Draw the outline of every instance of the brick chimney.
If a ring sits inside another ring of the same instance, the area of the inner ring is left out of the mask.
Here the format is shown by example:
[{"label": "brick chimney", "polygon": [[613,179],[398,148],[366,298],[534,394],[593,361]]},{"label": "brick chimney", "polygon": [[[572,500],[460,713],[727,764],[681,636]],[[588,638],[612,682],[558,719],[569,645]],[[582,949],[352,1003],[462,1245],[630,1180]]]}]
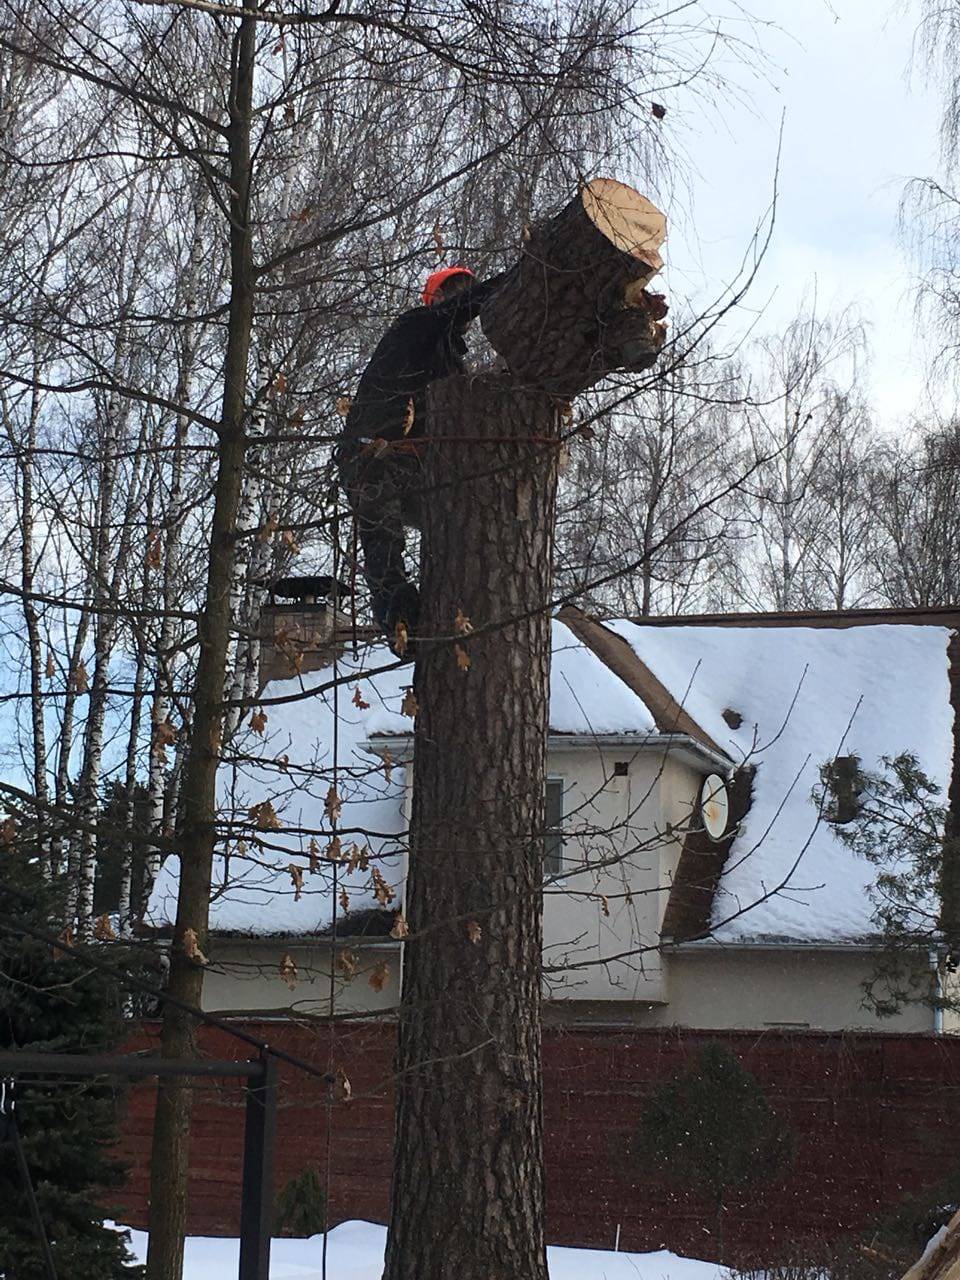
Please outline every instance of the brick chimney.
[{"label": "brick chimney", "polygon": [[[270,602],[261,609],[260,688],[272,680],[287,679],[328,666],[333,660],[335,647],[346,643],[354,636],[351,618],[334,605],[334,595],[338,603],[351,594],[351,588],[325,575],[280,578],[272,585]],[[362,639],[368,638],[369,628],[363,627],[358,629]],[[290,603],[278,603],[278,596]]]}]

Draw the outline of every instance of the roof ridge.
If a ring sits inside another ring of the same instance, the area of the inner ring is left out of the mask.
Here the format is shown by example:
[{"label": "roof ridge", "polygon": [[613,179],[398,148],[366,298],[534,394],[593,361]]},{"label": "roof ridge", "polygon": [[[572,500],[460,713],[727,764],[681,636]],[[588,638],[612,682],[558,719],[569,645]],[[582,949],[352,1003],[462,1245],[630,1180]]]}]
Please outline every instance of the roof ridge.
[{"label": "roof ridge", "polygon": [[636,625],[659,626],[768,626],[772,625],[795,626],[807,625],[827,629],[842,629],[864,625],[902,624],[913,625],[942,625],[960,628],[960,605],[931,605],[927,606],[866,607],[833,610],[808,609],[651,615],[625,615],[623,619]]},{"label": "roof ridge", "polygon": [[566,605],[557,612],[557,617],[600,661],[644,702],[650,712],[659,731],[684,733],[712,750],[729,759],[729,752],[715,742],[675,698],[624,638],[574,605]]}]

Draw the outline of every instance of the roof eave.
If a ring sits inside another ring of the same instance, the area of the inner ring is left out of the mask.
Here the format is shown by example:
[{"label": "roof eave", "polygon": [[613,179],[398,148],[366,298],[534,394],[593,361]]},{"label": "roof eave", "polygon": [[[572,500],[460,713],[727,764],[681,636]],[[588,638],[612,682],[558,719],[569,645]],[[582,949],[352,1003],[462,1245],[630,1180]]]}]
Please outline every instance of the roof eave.
[{"label": "roof eave", "polygon": [[865,937],[861,939],[801,939],[761,937],[753,938],[719,939],[712,937],[674,942],[665,936],[661,941],[663,953],[667,955],[679,953],[695,953],[703,951],[718,951],[747,950],[751,951],[842,952],[846,953],[861,952],[880,952],[888,948],[881,939],[874,937]]},{"label": "roof eave", "polygon": [[[587,734],[550,732],[547,741],[547,753],[594,751],[625,750],[635,754],[663,754],[691,765],[695,769],[706,772],[718,772],[727,777],[734,771],[735,764],[728,756],[707,746],[686,734],[652,733],[648,734],[628,733]],[[400,765],[409,763],[413,760],[415,737],[412,733],[391,735],[387,734],[371,737],[360,744],[360,749],[381,756],[389,754],[393,763]]]},{"label": "roof eave", "polygon": [[[221,929],[211,926],[208,934],[212,939],[222,942],[236,941],[251,944],[285,944],[293,946],[315,946],[320,947],[349,942],[355,946],[374,949],[396,949],[399,944],[393,938],[374,935],[343,933],[333,938],[331,934],[314,931],[299,933],[283,930],[275,932],[253,932],[235,928]],[[172,926],[165,924],[151,931],[153,937],[160,943],[168,944],[172,942]]]}]

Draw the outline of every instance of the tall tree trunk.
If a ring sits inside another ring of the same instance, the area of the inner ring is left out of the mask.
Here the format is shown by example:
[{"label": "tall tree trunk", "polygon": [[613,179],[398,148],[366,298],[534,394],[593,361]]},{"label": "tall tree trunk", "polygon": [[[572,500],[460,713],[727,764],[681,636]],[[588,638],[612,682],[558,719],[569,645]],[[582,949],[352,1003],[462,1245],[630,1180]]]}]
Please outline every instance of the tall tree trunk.
[{"label": "tall tree trunk", "polygon": [[652,610],[653,569],[652,565],[656,512],[655,499],[649,499],[643,523],[641,543],[643,554],[643,561],[640,569],[642,594],[640,611],[642,616],[649,616]]},{"label": "tall tree trunk", "polygon": [[540,1032],[541,890],[552,571],[557,451],[544,442],[558,435],[557,411],[546,394],[520,392],[508,379],[457,377],[435,388],[430,398],[431,421],[444,423],[445,444],[434,448],[425,482],[445,486],[426,503],[422,548],[423,633],[453,636],[458,609],[478,628],[496,624],[488,634],[426,649],[416,668],[417,717],[411,857],[405,904],[414,937],[406,948],[398,1063],[398,1102],[392,1215],[384,1280],[533,1280],[546,1277],[541,1140]]},{"label": "tall tree trunk", "polygon": [[640,290],[659,265],[657,213],[629,188],[602,180],[584,188],[565,210],[531,234],[524,255],[480,315],[484,330],[511,368],[502,372],[448,379],[427,393],[434,442],[426,458],[421,584],[421,646],[415,672],[417,714],[413,809],[405,908],[412,937],[406,945],[397,1066],[397,1111],[392,1204],[383,1280],[546,1280],[540,1060],[542,868],[557,458],[563,402],[616,367],[649,368],[664,341],[657,308]]},{"label": "tall tree trunk", "polygon": [[[84,599],[66,669],[68,678],[63,701],[63,710],[58,743],[58,759],[55,786],[55,803],[62,812],[70,797],[70,760],[74,742],[77,714],[77,699],[82,695],[77,677],[82,661],[91,619],[90,603],[92,588],[89,578],[84,591]],[[51,844],[51,861],[55,874],[62,866],[66,849],[67,891],[65,909],[65,924],[72,926],[76,914],[79,885],[79,847],[75,831],[68,830],[59,822]],[[64,634],[68,634],[69,613],[65,610]]]},{"label": "tall tree trunk", "polygon": [[263,465],[262,451],[254,447],[264,428],[264,407],[262,402],[251,416],[248,434],[248,467],[244,475],[237,519],[237,536],[230,604],[230,616],[236,630],[236,637],[228,658],[227,700],[230,704],[225,711],[223,732],[224,742],[229,743],[237,732],[244,712],[242,701],[246,684],[245,674],[252,637],[251,627],[259,620],[251,616],[256,613],[260,590],[252,580],[258,551],[264,545],[260,538],[251,536],[261,525],[261,511],[263,492],[261,469]]},{"label": "tall tree trunk", "polygon": [[146,673],[146,661],[144,649],[138,646],[127,742],[122,825],[124,831],[129,833],[124,850],[118,908],[119,936],[127,938],[131,936],[134,913],[134,864],[138,847],[138,839],[133,833],[136,814],[136,777],[137,753],[142,715],[143,690]]},{"label": "tall tree trunk", "polygon": [[[104,729],[112,655],[120,624],[116,606],[122,594],[116,590],[125,572],[142,465],[138,448],[135,476],[130,480],[118,539],[115,522],[114,503],[120,472],[120,453],[127,444],[126,433],[133,406],[132,400],[116,392],[108,395],[103,411],[104,423],[100,451],[97,520],[91,549],[93,590],[95,664],[84,735],[84,751],[79,784],[79,811],[85,829],[79,834],[79,883],[77,891],[77,938],[86,939],[91,935],[97,855],[96,825],[100,807],[100,787]],[[136,351],[130,349],[127,320],[136,297],[142,265],[152,227],[155,192],[149,196],[140,221],[136,227],[137,205],[131,200],[128,205],[121,238],[117,304],[119,321],[112,360],[111,382],[138,385],[142,368]]]},{"label": "tall tree trunk", "polygon": [[[100,808],[100,793],[105,723],[109,697],[109,684],[114,648],[120,628],[117,606],[123,597],[135,520],[145,494],[142,486],[143,468],[139,456],[128,489],[118,537],[110,505],[100,513],[104,522],[98,535],[98,544],[106,536],[107,546],[99,545],[96,554],[97,595],[99,610],[95,616],[95,663],[84,736],[84,755],[79,783],[80,813],[84,828],[77,838],[80,846],[79,883],[77,898],[77,937],[83,939],[89,937],[92,929],[94,893],[98,844],[95,830]],[[114,558],[108,581],[107,553]],[[116,484],[115,474],[109,484],[111,494]],[[121,423],[126,424],[127,409],[121,414]],[[120,436],[116,435],[113,444],[118,447]],[[142,433],[138,453],[144,442]]]},{"label": "tall tree trunk", "polygon": [[[134,918],[140,913],[144,886],[144,867],[147,856],[152,850],[143,847],[134,832],[137,818],[136,803],[137,780],[145,687],[148,679],[148,647],[151,639],[143,625],[151,599],[150,566],[146,556],[142,565],[139,601],[142,612],[140,621],[133,626],[135,671],[133,682],[125,767],[122,828],[130,835],[124,851],[118,910],[120,937],[131,937]],[[154,473],[148,478],[145,506],[148,531],[155,528],[155,501],[158,476]],[[135,884],[135,867],[138,851],[141,857]]]},{"label": "tall tree trunk", "polygon": [[[203,968],[196,951],[206,949],[215,838],[216,771],[219,763],[224,709],[223,693],[230,634],[230,604],[236,529],[246,446],[245,411],[254,299],[254,280],[250,218],[251,174],[250,137],[256,34],[253,0],[245,0],[245,17],[241,20],[234,43],[227,137],[230,169],[230,251],[231,277],[227,343],[223,372],[223,394],[206,597],[199,623],[200,655],[195,679],[189,749],[180,796],[178,834],[180,873],[177,915],[170,955],[169,991],[179,1001],[196,1006],[202,1002]],[[160,1083],[152,1149],[147,1280],[182,1280],[192,1088],[180,1080]],[[170,1005],[164,1006],[160,1051],[167,1057],[194,1057],[198,1054],[193,1019]]]},{"label": "tall tree trunk", "polygon": [[33,759],[33,786],[36,799],[42,866],[52,875],[54,871],[46,838],[48,819],[46,808],[49,802],[48,769],[43,686],[44,660],[39,618],[33,597],[36,565],[33,540],[34,528],[34,503],[33,488],[37,425],[40,408],[40,394],[34,389],[31,406],[29,431],[24,455],[21,460],[21,583],[23,594],[22,604],[28,642],[30,673],[30,695]]}]

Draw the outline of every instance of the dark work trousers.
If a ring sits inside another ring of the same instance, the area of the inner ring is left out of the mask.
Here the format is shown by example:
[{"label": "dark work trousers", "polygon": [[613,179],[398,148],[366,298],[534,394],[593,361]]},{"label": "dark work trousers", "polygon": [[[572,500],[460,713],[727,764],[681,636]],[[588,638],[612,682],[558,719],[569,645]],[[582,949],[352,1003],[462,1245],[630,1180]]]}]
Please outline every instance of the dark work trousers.
[{"label": "dark work trousers", "polygon": [[347,439],[338,448],[336,457],[342,486],[357,521],[364,576],[370,590],[372,610],[377,624],[386,635],[391,636],[401,616],[412,630],[416,622],[417,589],[409,580],[404,559],[406,527],[420,528],[424,465],[416,453],[389,447],[379,455],[359,441]]}]

